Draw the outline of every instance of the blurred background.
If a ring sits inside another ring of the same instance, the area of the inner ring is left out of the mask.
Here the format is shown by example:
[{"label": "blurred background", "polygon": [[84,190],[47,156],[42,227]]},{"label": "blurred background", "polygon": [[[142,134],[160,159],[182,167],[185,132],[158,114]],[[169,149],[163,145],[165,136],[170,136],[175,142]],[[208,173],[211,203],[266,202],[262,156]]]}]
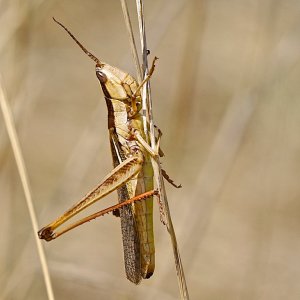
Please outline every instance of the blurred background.
[{"label": "blurred background", "polygon": [[[151,51],[150,60],[155,55],[160,58],[152,81],[152,90],[155,122],[163,132],[162,147],[165,153],[163,165],[173,180],[184,185],[179,191],[167,184],[169,202],[190,292],[191,299],[300,299],[300,217],[300,140],[299,136],[300,116],[300,1],[252,0],[248,1],[226,0],[178,0],[168,1],[154,0],[145,2],[148,47]],[[52,19],[52,15],[65,24],[89,50],[101,59],[134,75],[135,70],[119,1],[16,1],[1,0],[0,5],[0,69],[2,81],[12,108],[27,167],[40,226],[46,225],[90,190],[112,169],[107,129],[106,108],[94,70],[94,64]],[[135,286],[125,279],[119,219],[109,215],[81,227],[50,243],[44,243],[56,299],[178,299],[179,295],[169,236],[159,220],[159,211],[155,205],[156,270],[152,278]],[[0,118],[0,188],[1,192],[0,286],[0,299],[47,299],[45,288],[23,192],[1,113]],[[89,212],[112,205],[118,197],[114,194],[94,206]],[[128,1],[135,29],[137,24],[134,1]]]}]

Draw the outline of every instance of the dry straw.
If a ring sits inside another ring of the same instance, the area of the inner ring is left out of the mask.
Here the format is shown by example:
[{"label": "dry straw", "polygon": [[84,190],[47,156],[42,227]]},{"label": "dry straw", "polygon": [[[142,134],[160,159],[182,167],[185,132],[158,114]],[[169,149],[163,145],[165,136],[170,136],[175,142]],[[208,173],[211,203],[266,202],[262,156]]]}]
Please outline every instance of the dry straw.
[{"label": "dry straw", "polygon": [[21,181],[24,192],[25,197],[32,225],[33,235],[35,240],[38,253],[42,269],[44,279],[49,300],[55,300],[54,296],[50,277],[47,263],[46,258],[42,244],[37,235],[38,227],[37,219],[32,200],[32,196],[25,164],[22,153],[16,129],[11,110],[9,104],[7,100],[6,94],[3,86],[1,76],[0,78],[0,104],[4,119],[5,126],[7,130],[9,138],[12,148],[18,171]]},{"label": "dry straw", "polygon": [[[179,251],[176,236],[173,225],[167,199],[159,158],[151,158],[152,162],[156,186],[159,191],[160,199],[165,217],[164,221],[171,239],[179,288],[181,299],[189,300],[189,295]],[[137,70],[139,81],[141,81],[141,75],[142,73],[144,78],[148,72],[147,47],[145,25],[143,4],[143,0],[136,0],[137,12],[139,27],[141,45],[143,62],[142,67],[142,71],[139,66],[138,57],[132,27],[129,15],[126,0],[121,0],[121,2],[124,18],[130,39],[131,48]],[[143,116],[146,126],[144,126],[145,134],[148,137],[148,127],[149,129],[150,143],[152,148],[155,149],[155,139],[153,118],[150,85],[149,81],[144,85],[142,94],[143,102],[143,111],[147,114]]]}]

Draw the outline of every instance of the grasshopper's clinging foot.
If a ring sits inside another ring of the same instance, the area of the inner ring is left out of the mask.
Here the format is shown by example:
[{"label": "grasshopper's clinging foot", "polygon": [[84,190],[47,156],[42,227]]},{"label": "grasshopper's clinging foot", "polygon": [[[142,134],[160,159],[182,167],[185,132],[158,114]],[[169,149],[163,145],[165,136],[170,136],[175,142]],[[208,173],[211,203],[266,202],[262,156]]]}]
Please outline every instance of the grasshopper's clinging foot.
[{"label": "grasshopper's clinging foot", "polygon": [[[154,125],[155,131],[156,129],[157,136],[155,136],[155,140],[157,144],[159,140],[162,136],[163,135],[161,130],[160,129],[157,125]],[[158,153],[160,157],[164,157],[165,155],[163,151],[160,146],[160,144],[158,148]]]},{"label": "grasshopper's clinging foot", "polygon": [[160,138],[159,136],[156,146],[155,144],[155,149],[152,148],[142,136],[139,131],[138,131],[134,129],[132,130],[132,134],[136,139],[144,148],[153,158],[155,158],[159,156],[159,148]]},{"label": "grasshopper's clinging foot", "polygon": [[139,85],[136,90],[131,97],[134,98],[139,94],[141,89],[142,89],[143,85],[149,81],[153,73],[155,68],[155,63],[157,59],[158,61],[158,57],[155,56],[152,62],[152,64],[151,68],[150,68],[148,73],[143,80]]}]

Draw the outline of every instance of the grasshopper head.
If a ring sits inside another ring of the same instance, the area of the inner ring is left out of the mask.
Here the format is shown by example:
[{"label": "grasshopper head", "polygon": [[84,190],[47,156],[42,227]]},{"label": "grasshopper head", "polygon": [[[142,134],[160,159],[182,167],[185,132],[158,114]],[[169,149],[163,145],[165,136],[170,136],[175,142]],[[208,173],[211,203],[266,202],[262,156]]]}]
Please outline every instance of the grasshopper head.
[{"label": "grasshopper head", "polygon": [[125,72],[121,70],[107,64],[103,63],[96,65],[96,75],[99,80],[104,94],[106,98],[118,100],[124,102],[126,105],[129,116],[135,115],[141,108],[141,96],[140,91],[136,92],[138,87],[138,83],[132,76]]},{"label": "grasshopper head", "polygon": [[133,77],[126,73],[101,61],[84,47],[70,31],[61,23],[54,18],[52,19],[63,28],[70,36],[82,50],[85,54],[91,58],[96,64],[96,74],[99,80],[106,99],[113,99],[122,101],[126,105],[126,109],[130,117],[135,115],[141,108],[141,95],[138,89],[138,83]]}]

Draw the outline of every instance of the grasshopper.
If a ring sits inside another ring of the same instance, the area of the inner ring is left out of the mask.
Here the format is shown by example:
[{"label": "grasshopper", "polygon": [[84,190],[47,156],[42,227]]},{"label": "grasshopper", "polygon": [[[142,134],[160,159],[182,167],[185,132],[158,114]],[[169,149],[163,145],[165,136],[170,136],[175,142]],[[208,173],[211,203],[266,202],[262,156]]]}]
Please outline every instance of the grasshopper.
[{"label": "grasshopper", "polygon": [[[53,18],[55,22],[61,26],[87,55],[96,63],[95,71],[103,92],[108,111],[108,128],[114,169],[102,180],[100,184],[62,215],[38,232],[39,237],[48,241],[52,240],[69,230],[104,213],[114,210],[116,215],[116,209],[120,216],[126,276],[132,282],[137,284],[142,280],[152,276],[155,266],[155,253],[153,229],[153,196],[158,194],[153,189],[153,172],[150,157],[159,155],[159,140],[161,133],[157,138],[157,144],[154,150],[149,146],[144,131],[141,112],[142,105],[141,100],[141,90],[144,84],[150,79],[155,67],[156,56],[154,59],[149,73],[140,84],[131,75],[100,60],[88,51],[63,24]],[[57,233],[54,230],[84,209],[115,190],[118,192],[119,204],[102,212],[89,216]]]}]

